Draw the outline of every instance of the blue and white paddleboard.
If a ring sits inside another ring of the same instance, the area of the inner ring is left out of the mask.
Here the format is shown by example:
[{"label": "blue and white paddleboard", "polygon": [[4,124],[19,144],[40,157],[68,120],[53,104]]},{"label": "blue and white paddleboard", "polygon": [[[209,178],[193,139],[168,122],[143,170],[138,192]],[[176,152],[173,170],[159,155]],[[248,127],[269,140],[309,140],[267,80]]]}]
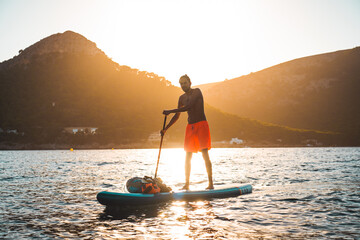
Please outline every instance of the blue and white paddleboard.
[{"label": "blue and white paddleboard", "polygon": [[252,192],[252,185],[243,185],[243,186],[223,188],[219,189],[210,190],[188,191],[175,192],[163,193],[152,194],[132,193],[122,193],[102,191],[97,194],[97,199],[102,205],[111,206],[129,206],[144,205],[155,204],[173,200],[195,201],[198,200],[207,200],[215,198],[222,198],[235,197],[243,194],[247,194]]}]

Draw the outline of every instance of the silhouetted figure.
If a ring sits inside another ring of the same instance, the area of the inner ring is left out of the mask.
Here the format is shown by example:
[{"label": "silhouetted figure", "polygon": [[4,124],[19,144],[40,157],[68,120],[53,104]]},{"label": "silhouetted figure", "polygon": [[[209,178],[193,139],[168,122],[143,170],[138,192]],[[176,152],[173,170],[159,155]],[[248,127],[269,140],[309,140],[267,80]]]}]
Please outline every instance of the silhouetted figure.
[{"label": "silhouetted figure", "polygon": [[178,119],[181,112],[188,112],[188,124],[186,128],[184,147],[186,152],[185,169],[185,175],[186,181],[183,190],[189,190],[192,153],[197,152],[200,150],[204,159],[208,176],[209,184],[206,189],[213,189],[212,172],[212,165],[209,156],[208,151],[211,147],[211,140],[209,127],[204,111],[204,103],[202,94],[200,89],[196,88],[195,89],[191,88],[191,80],[186,74],[180,77],[179,83],[180,83],[182,89],[185,93],[179,97],[178,105],[177,109],[163,111],[164,115],[175,113],[171,120],[164,130],[161,130],[161,135],[165,134],[166,130],[172,126]]}]

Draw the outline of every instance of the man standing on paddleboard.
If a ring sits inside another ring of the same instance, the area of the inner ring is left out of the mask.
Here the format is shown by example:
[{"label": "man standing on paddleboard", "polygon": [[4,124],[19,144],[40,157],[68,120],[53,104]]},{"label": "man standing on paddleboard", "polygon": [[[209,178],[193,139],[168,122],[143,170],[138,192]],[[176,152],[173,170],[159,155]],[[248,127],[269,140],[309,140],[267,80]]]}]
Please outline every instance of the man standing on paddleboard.
[{"label": "man standing on paddleboard", "polygon": [[208,151],[211,147],[211,140],[209,127],[204,111],[204,101],[200,88],[191,89],[191,80],[186,74],[180,77],[179,83],[182,89],[185,93],[179,97],[178,108],[171,110],[164,110],[162,114],[167,115],[175,113],[168,125],[161,131],[162,137],[168,129],[178,120],[181,112],[188,112],[188,124],[186,128],[184,147],[186,152],[185,169],[185,175],[186,181],[184,187],[181,189],[187,190],[189,189],[192,154],[201,151],[204,159],[208,176],[209,184],[206,189],[213,189],[212,170],[212,165],[209,156]]}]

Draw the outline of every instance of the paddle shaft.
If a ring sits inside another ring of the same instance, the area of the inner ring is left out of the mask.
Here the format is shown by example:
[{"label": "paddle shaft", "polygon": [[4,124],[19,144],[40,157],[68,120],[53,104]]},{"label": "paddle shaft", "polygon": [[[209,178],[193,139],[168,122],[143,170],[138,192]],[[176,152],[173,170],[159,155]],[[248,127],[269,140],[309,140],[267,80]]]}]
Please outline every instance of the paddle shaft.
[{"label": "paddle shaft", "polygon": [[[159,151],[157,162],[156,171],[155,170],[155,175],[154,179],[156,178],[158,169],[159,162],[160,158],[161,150],[163,139],[164,134],[162,134],[161,137]],[[165,130],[166,121],[167,119],[167,115],[165,115],[164,120],[163,126],[163,130]]]}]

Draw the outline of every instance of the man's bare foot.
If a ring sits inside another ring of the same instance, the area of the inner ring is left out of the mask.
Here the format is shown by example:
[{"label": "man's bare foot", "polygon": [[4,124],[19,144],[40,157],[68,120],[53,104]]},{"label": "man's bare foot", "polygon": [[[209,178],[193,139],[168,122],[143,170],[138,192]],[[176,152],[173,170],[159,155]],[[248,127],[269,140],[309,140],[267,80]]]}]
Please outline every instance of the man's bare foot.
[{"label": "man's bare foot", "polygon": [[180,189],[183,190],[189,190],[189,186],[190,185],[186,184]]},{"label": "man's bare foot", "polygon": [[213,185],[209,185],[206,189],[206,190],[210,190],[214,189],[214,186]]}]

